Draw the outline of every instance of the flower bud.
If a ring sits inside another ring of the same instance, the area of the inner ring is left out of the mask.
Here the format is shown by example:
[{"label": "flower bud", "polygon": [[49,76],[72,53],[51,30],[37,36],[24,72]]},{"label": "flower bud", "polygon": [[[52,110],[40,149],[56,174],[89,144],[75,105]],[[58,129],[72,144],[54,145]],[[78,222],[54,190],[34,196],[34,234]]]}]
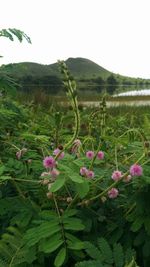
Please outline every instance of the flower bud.
[{"label": "flower bud", "polygon": [[46,192],[46,195],[48,199],[52,199],[53,197],[53,193],[52,192],[48,192],[47,194]]}]

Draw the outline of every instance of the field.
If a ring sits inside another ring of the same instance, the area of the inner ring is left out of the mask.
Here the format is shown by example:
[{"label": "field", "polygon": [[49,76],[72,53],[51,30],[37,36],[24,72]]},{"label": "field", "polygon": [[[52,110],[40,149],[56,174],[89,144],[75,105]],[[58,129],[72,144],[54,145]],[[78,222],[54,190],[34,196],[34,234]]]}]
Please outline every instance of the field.
[{"label": "field", "polygon": [[78,101],[75,81],[69,78],[68,71],[64,63],[60,63],[65,79],[65,83],[68,105],[60,105],[58,101],[48,101],[44,103],[42,97],[33,100],[21,99],[20,95],[13,97],[3,95],[0,99],[0,177],[0,219],[1,227],[0,232],[1,236],[0,245],[0,267],[47,267],[51,266],[82,267],[150,267],[150,164],[150,106],[134,107],[123,106],[107,108],[105,97],[100,99],[99,107],[93,108],[78,105]]}]

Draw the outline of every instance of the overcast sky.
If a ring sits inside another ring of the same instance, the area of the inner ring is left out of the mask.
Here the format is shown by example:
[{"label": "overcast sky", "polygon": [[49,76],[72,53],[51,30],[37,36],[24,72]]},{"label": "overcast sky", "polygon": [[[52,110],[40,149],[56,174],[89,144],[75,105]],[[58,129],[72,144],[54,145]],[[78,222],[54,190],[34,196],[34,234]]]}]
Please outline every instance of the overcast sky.
[{"label": "overcast sky", "polygon": [[65,60],[70,57],[82,57],[90,59],[103,67],[115,73],[133,77],[137,77],[150,78],[150,0],[41,0],[0,0],[0,7],[1,12],[0,17],[0,24],[1,29],[6,28],[17,28],[23,31],[31,37],[32,45],[24,41],[21,45],[18,41],[12,42],[3,38],[0,41],[0,55],[5,56],[0,60],[0,64],[3,64],[26,61],[47,64],[55,63],[58,59]]}]

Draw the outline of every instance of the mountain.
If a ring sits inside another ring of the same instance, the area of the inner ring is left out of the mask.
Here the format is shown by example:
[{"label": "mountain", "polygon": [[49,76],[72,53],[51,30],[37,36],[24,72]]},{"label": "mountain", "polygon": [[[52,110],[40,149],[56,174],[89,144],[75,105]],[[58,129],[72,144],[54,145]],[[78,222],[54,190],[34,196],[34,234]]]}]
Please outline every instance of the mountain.
[{"label": "mountain", "polygon": [[[115,74],[105,69],[94,62],[88,59],[77,57],[79,58],[69,58],[65,61],[71,73],[77,82],[77,87],[83,94],[88,92],[93,94],[95,90],[95,92],[100,93],[106,89],[109,94],[114,93],[116,89],[122,92],[126,86],[133,88],[133,87],[150,85],[150,80],[146,79],[126,77],[121,75]],[[59,69],[58,63],[47,65],[40,64],[31,62],[22,62],[20,63],[16,63],[4,65],[0,66],[0,71],[5,71],[12,77],[13,77],[20,86],[24,91],[30,92],[35,89],[36,90],[40,89],[45,91],[51,94],[56,94],[61,93],[63,89],[61,73]]]},{"label": "mountain", "polygon": [[[28,62],[24,62],[20,63],[16,63],[4,65],[2,65],[1,69],[6,70],[7,70],[11,76],[19,77],[28,76],[37,76],[39,77],[52,75],[60,77],[60,71],[59,73],[58,63],[51,64],[49,65],[45,65],[36,63]],[[69,58],[65,61],[71,73],[76,79],[80,79],[83,78],[88,79],[97,77],[101,76],[102,78],[106,78],[112,73],[97,64],[88,59],[82,58]]]}]

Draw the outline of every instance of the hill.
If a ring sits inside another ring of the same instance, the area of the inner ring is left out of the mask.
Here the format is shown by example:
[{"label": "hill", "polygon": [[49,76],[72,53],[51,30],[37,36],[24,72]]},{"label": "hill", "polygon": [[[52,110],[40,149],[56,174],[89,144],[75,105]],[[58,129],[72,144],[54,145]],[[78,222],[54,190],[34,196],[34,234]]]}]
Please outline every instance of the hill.
[{"label": "hill", "polygon": [[[77,57],[79,58],[69,58],[65,61],[72,75],[73,75],[77,82],[78,87],[81,92],[85,93],[89,92],[94,93],[94,89],[97,93],[101,93],[103,90],[107,89],[108,93],[112,94],[117,88],[117,91],[122,92],[126,86],[131,86],[133,90],[133,86],[146,86],[150,84],[150,80],[147,80],[139,78],[134,78],[122,76],[111,72],[105,69],[94,62],[88,59]],[[2,65],[0,68],[1,71],[5,71],[18,82],[23,90],[28,92],[39,89],[46,91],[48,93],[57,94],[63,91],[61,72],[60,74],[58,63],[47,65],[30,62],[23,62],[17,63]]]},{"label": "hill", "polygon": [[[1,66],[1,69],[6,70],[13,76],[17,77],[30,76],[28,75],[41,77],[44,76],[52,75],[60,77],[60,73],[58,67],[58,63],[50,64],[51,65],[46,65],[30,62],[23,62],[21,63],[16,63],[4,65]],[[70,58],[66,60],[66,63],[73,76],[77,79],[86,78],[92,78],[101,76],[103,78],[109,77],[108,76],[112,73],[95,63],[90,60],[82,58]]]}]

